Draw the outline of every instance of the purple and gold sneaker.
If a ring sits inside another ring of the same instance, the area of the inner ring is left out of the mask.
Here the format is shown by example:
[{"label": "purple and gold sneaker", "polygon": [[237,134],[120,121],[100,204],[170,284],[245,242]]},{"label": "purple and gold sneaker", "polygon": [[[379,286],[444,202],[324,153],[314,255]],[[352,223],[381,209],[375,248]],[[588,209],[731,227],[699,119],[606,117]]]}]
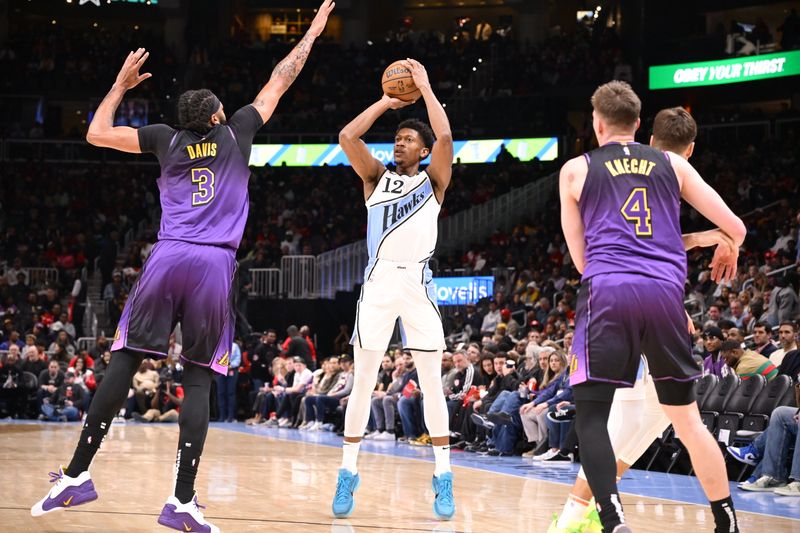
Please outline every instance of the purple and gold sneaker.
[{"label": "purple and gold sneaker", "polygon": [[89,471],[85,471],[75,478],[65,475],[63,467],[59,467],[58,472],[50,472],[51,482],[55,484],[44,498],[31,508],[31,516],[37,517],[53,511],[58,511],[74,507],[98,499]]},{"label": "purple and gold sneaker", "polygon": [[220,529],[206,521],[200,509],[206,508],[197,502],[197,496],[196,493],[190,502],[183,504],[174,496],[170,496],[164,506],[158,519],[158,523],[166,527],[185,532],[219,533]]}]

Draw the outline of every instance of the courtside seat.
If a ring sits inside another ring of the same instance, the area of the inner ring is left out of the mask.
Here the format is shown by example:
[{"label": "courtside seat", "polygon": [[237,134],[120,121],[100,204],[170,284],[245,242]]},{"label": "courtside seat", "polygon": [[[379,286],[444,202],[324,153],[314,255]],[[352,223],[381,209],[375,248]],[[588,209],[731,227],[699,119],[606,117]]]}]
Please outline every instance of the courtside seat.
[{"label": "courtside seat", "polygon": [[766,379],[761,375],[756,375],[742,381],[726,405],[724,413],[719,415],[715,430],[716,435],[721,442],[728,443],[738,430],[742,428],[744,417],[752,411],[752,406],[765,388],[766,384]]},{"label": "courtside seat", "polygon": [[738,375],[731,373],[720,380],[719,384],[710,396],[706,400],[701,412],[701,418],[708,429],[713,433],[715,429],[718,418],[725,410],[728,403],[735,393],[741,381]]}]

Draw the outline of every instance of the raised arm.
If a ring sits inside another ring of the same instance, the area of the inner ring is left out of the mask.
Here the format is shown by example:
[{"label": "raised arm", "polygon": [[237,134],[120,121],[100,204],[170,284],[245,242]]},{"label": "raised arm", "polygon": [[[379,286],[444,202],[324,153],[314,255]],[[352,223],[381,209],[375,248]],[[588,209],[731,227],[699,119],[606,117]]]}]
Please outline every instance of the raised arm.
[{"label": "raised arm", "polygon": [[561,210],[561,220],[562,228],[572,261],[579,273],[583,273],[585,266],[585,231],[578,203],[579,196],[576,192],[579,183],[583,183],[588,168],[583,157],[570,159],[562,168],[559,177],[559,187]]},{"label": "raised arm", "polygon": [[94,117],[89,126],[86,138],[90,144],[101,147],[106,147],[130,153],[141,153],[137,131],[135,128],[118,126],[113,126],[113,119],[117,108],[121,102],[126,91],[133,88],[146,79],[151,77],[150,73],[139,74],[139,70],[150,54],[140,47],[136,52],[130,52],[123,65],[111,89],[96,110]]},{"label": "raised arm", "polygon": [[389,109],[398,109],[411,104],[413,102],[404,102],[398,99],[391,98],[384,94],[381,99],[370,106],[344,127],[339,134],[339,143],[356,173],[364,181],[365,187],[364,193],[365,197],[369,197],[379,179],[385,170],[385,166],[371,155],[366,145],[361,138],[372,126],[377,119]]},{"label": "raised arm", "polygon": [[405,63],[410,70],[416,86],[421,92],[426,105],[431,127],[436,138],[431,155],[431,161],[427,168],[428,174],[433,182],[437,199],[442,202],[444,194],[450,183],[452,174],[453,156],[453,142],[451,130],[448,118],[442,105],[432,91],[427,73],[423,65],[414,59],[408,59]]},{"label": "raised arm", "polygon": [[285,58],[275,66],[269,80],[256,97],[253,104],[264,122],[267,122],[273,113],[281,97],[288,89],[297,77],[305,64],[314,42],[324,31],[328,18],[335,5],[334,0],[324,0],[305,35]]}]

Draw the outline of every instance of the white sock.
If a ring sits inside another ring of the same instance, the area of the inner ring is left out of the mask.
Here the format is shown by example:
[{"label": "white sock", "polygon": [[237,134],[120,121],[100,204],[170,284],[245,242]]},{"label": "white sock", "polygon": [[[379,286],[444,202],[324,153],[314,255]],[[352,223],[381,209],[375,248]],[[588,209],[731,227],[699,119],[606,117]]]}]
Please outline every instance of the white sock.
[{"label": "white sock", "polygon": [[567,529],[573,522],[582,520],[588,506],[589,502],[571,494],[570,494],[558,519],[556,528],[561,529]]},{"label": "white sock", "polygon": [[343,444],[343,452],[341,468],[346,469],[353,474],[357,474],[357,458],[360,446],[360,441],[354,443],[345,441]]},{"label": "white sock", "polygon": [[445,446],[433,446],[433,448],[435,459],[435,468],[434,475],[437,477],[444,473],[451,472],[450,461],[450,444]]}]

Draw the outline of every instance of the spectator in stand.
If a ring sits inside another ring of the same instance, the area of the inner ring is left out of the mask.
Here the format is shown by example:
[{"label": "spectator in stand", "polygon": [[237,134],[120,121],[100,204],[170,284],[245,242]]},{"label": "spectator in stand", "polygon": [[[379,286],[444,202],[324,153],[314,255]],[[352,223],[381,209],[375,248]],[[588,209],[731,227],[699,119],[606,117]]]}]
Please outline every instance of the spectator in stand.
[{"label": "spectator in stand", "polygon": [[53,398],[45,398],[42,402],[40,420],[55,421],[76,421],[80,419],[81,414],[80,407],[84,401],[84,395],[83,388],[75,383],[75,374],[72,369],[67,371],[64,377],[64,381],[56,391]]},{"label": "spectator in stand", "polygon": [[26,345],[20,338],[20,333],[14,329],[10,334],[7,340],[0,344],[0,351],[8,351],[11,345],[16,345],[20,350]]},{"label": "spectator in stand", "polygon": [[139,413],[145,413],[150,407],[152,400],[158,389],[159,385],[159,375],[154,369],[154,365],[150,359],[144,359],[141,364],[137,372],[133,377],[132,384],[134,391],[134,400]]},{"label": "spectator in stand", "polygon": [[472,365],[479,365],[481,358],[481,352],[480,345],[476,342],[472,342],[467,346],[466,350],[466,354],[469,361]]},{"label": "spectator in stand", "polygon": [[560,402],[569,399],[564,391],[568,383],[569,378],[567,370],[568,364],[566,356],[561,352],[550,353],[548,374],[553,377],[547,380],[547,385],[537,393],[532,401],[520,407],[520,419],[528,441],[536,446],[531,452],[523,456],[534,457],[544,454],[549,450],[549,444],[547,440],[547,434],[546,417],[549,410]]},{"label": "spectator in stand", "polygon": [[110,363],[112,355],[112,353],[110,350],[106,350],[101,354],[99,358],[95,363],[94,368],[95,376],[95,380],[98,386],[100,385]]},{"label": "spectator in stand", "polygon": [[85,366],[83,359],[78,359],[72,369],[75,374],[75,383],[84,389],[86,404],[80,407],[85,411],[87,407],[92,394],[96,389],[96,382],[93,371]]},{"label": "spectator in stand", "polygon": [[[372,392],[371,411],[375,424],[375,430],[367,436],[372,440],[387,441],[395,441],[395,416],[398,400],[406,382],[404,377],[411,374],[405,366],[405,359],[402,355],[395,362],[391,374],[391,381],[387,387],[381,390],[381,385],[386,379],[379,380],[378,389]],[[384,358],[382,365],[385,369],[387,354]]]},{"label": "spectator in stand", "polygon": [[768,381],[774,379],[778,374],[778,369],[765,357],[751,350],[746,350],[742,348],[742,344],[740,340],[734,339],[729,335],[729,339],[722,343],[720,350],[720,356],[725,360],[728,367],[729,367],[744,380],[746,380],[755,375],[763,375]]},{"label": "spectator in stand", "polygon": [[314,377],[311,388],[306,394],[302,401],[300,414],[298,418],[302,422],[299,427],[300,430],[308,430],[316,421],[310,417],[313,411],[311,405],[316,401],[316,397],[327,394],[337,383],[342,370],[338,357],[333,356],[323,360],[321,369],[314,372]]},{"label": "spectator in stand", "polygon": [[22,370],[25,372],[29,372],[38,378],[39,375],[46,370],[48,365],[47,362],[40,357],[39,351],[36,346],[27,346],[25,350],[25,359],[22,365]]},{"label": "spectator in stand", "polygon": [[354,381],[353,368],[353,360],[351,356],[347,355],[340,356],[341,371],[334,386],[325,394],[321,394],[315,397],[313,403],[310,402],[308,406],[312,409],[307,412],[309,417],[316,421],[307,428],[310,431],[318,431],[323,428],[324,418],[328,411],[334,410],[339,406],[341,401],[349,396],[352,390]]},{"label": "spectator in stand", "polygon": [[333,349],[334,353],[341,353],[339,354],[349,353],[352,351],[352,347],[350,344],[350,340],[351,336],[349,332],[349,326],[346,324],[340,324],[339,328],[339,332],[337,336],[334,340],[334,344]]},{"label": "spectator in stand", "polygon": [[277,336],[275,330],[270,329],[262,333],[259,343],[253,351],[251,357],[251,369],[252,389],[256,392],[272,379],[271,370],[273,360],[280,355],[280,350],[276,344]]},{"label": "spectator in stand", "polygon": [[236,420],[236,390],[239,373],[239,368],[242,362],[241,339],[237,338],[232,344],[228,357],[227,371],[226,375],[216,374],[217,388],[217,395],[219,412],[217,420],[231,423]]},{"label": "spectator in stand", "polygon": [[444,394],[447,396],[447,391],[452,389],[457,371],[454,366],[453,357],[452,353],[445,351],[443,354],[441,365],[441,375]]},{"label": "spectator in stand", "polygon": [[477,312],[475,303],[469,303],[465,305],[464,325],[464,329],[468,334],[471,340],[477,339],[482,328],[483,321]]},{"label": "spectator in stand", "polygon": [[779,374],[787,375],[792,379],[794,384],[796,385],[800,384],[800,350],[794,349],[786,353],[778,369]]},{"label": "spectator in stand", "polygon": [[[51,328],[51,331],[58,333],[54,341],[49,345],[48,351],[55,352],[59,348],[68,355],[67,360],[69,361],[75,356],[76,350],[75,346],[65,330],[58,328],[55,329]],[[55,328],[56,324],[53,325]]]},{"label": "spectator in stand", "polygon": [[97,338],[94,346],[89,350],[89,354],[93,360],[97,360],[101,358],[104,353],[110,349],[110,344],[106,336],[101,333]]},{"label": "spectator in stand", "polygon": [[464,351],[455,351],[452,357],[454,368],[456,372],[452,381],[452,385],[444,390],[448,408],[452,422],[452,417],[457,407],[462,404],[464,398],[472,386],[477,372],[474,366],[471,364]]},{"label": "spectator in stand", "polygon": [[9,350],[3,361],[0,361],[0,402],[4,403],[5,416],[10,416],[16,419],[22,417],[25,412],[25,401],[27,393],[24,387],[23,373],[22,366],[19,360],[20,349],[15,345],[11,346],[17,349]]},{"label": "spectator in stand", "polygon": [[313,366],[309,366],[309,368],[316,368],[317,360],[317,351],[311,336],[311,328],[307,325],[302,325],[299,331],[300,336],[304,338],[308,344],[311,355],[311,358],[313,362]]},{"label": "spectator in stand", "polygon": [[740,301],[736,299],[730,300],[729,312],[727,318],[733,322],[737,328],[743,328],[744,309]]},{"label": "spectator in stand", "polygon": [[143,414],[134,412],[133,417],[136,421],[145,423],[156,422],[168,422],[173,423],[178,422],[180,411],[184,396],[184,391],[182,386],[174,382],[174,377],[171,371],[166,371],[163,375],[157,393],[152,398],[150,408]]},{"label": "spectator in stand", "polygon": [[[776,408],[770,416],[769,425],[765,433],[763,457],[756,470],[761,475],[755,480],[742,483],[738,487],[744,490],[762,492],[772,492],[780,496],[800,496],[800,433],[798,429],[800,425],[800,412],[797,408],[788,406],[781,406]],[[744,448],[729,448],[732,456],[741,461],[747,452],[754,452],[754,445]],[[792,458],[787,455],[793,443],[794,451]]]},{"label": "spectator in stand", "polygon": [[778,348],[772,341],[771,326],[765,322],[757,322],[753,328],[753,336],[754,350],[764,356],[769,358]]},{"label": "spectator in stand", "polygon": [[[313,372],[307,367],[306,360],[296,355],[292,360],[293,370],[292,385],[284,390],[279,403],[277,411],[277,427],[288,427],[294,425],[299,409],[299,405],[311,385],[313,378]],[[305,345],[305,340],[300,337],[300,341]]]},{"label": "spectator in stand", "polygon": [[704,350],[704,374],[713,374],[720,378],[724,377],[730,372],[730,368],[726,365],[725,360],[720,354],[720,347],[725,340],[725,337],[720,327],[713,326],[706,328],[703,334]]},{"label": "spectator in stand", "polygon": [[73,340],[77,338],[76,330],[74,325],[69,321],[68,314],[63,312],[58,315],[58,320],[51,325],[51,331],[57,332],[62,330],[66,332],[69,338]]},{"label": "spectator in stand", "polygon": [[706,314],[706,320],[704,323],[704,327],[707,328],[714,327],[718,326],[718,321],[722,318],[722,314],[719,306],[715,304],[708,307]]},{"label": "spectator in stand", "polygon": [[489,310],[483,318],[482,324],[480,330],[481,335],[493,335],[501,321],[501,314],[498,308],[497,302],[492,299],[489,303]]},{"label": "spectator in stand", "polygon": [[48,368],[38,375],[38,382],[39,388],[37,394],[37,405],[40,410],[43,399],[48,398],[53,399],[57,390],[64,381],[64,373],[61,369],[57,361],[51,360],[48,364]]},{"label": "spectator in stand", "polygon": [[780,348],[773,351],[770,357],[770,361],[778,367],[780,368],[784,358],[789,353],[798,349],[797,341],[796,326],[794,322],[790,321],[785,321],[780,324],[778,332],[779,338]]},{"label": "spectator in stand", "polygon": [[258,390],[253,405],[254,416],[246,421],[246,425],[253,425],[270,422],[270,414],[277,410],[278,400],[282,388],[287,386],[286,376],[288,375],[287,364],[287,360],[280,357],[275,357],[272,362],[271,369],[272,380],[268,382]]},{"label": "spectator in stand", "polygon": [[[413,357],[410,352],[403,352],[401,365],[405,370],[401,383],[399,394],[397,401],[397,407],[401,420],[404,436],[399,440],[402,442],[407,442],[418,437],[421,433],[420,426],[420,399],[419,380]],[[387,419],[387,425],[391,420]]]},{"label": "spectator in stand", "polygon": [[772,324],[780,324],[793,319],[797,313],[798,307],[798,297],[794,287],[796,283],[796,274],[785,274],[776,280],[776,285],[772,290],[770,296],[767,319]]},{"label": "spectator in stand", "polygon": [[300,335],[299,329],[296,326],[292,325],[287,328],[287,338],[284,342],[282,347],[284,356],[291,358],[300,357],[304,362],[307,369],[313,369],[314,362],[312,357],[312,353],[309,345],[306,339]]},{"label": "spectator in stand", "polygon": [[75,367],[76,361],[81,360],[84,364],[84,368],[93,368],[95,363],[93,359],[86,350],[82,350],[69,361],[69,367]]}]

